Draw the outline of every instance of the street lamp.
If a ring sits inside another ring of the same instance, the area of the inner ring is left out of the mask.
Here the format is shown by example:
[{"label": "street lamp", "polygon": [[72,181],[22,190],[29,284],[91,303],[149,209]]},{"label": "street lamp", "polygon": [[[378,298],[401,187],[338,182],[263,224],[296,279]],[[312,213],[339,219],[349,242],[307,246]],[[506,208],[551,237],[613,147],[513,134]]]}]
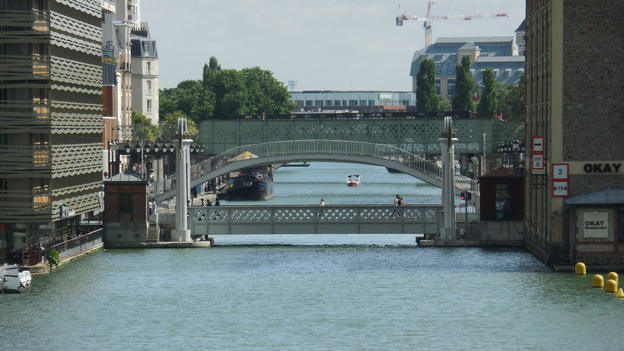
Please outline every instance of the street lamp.
[{"label": "street lamp", "polygon": [[519,149],[519,145],[520,143],[518,139],[514,139],[512,142],[513,160],[513,168],[514,172],[517,172],[517,160]]}]

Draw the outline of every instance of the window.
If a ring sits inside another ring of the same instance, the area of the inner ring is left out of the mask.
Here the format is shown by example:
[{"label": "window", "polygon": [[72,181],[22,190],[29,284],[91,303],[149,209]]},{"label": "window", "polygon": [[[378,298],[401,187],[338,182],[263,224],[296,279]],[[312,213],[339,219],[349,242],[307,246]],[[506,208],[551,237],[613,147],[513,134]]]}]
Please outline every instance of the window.
[{"label": "window", "polygon": [[152,82],[153,81],[149,80],[147,81],[146,82],[146,94],[148,95],[152,95]]},{"label": "window", "polygon": [[146,73],[147,75],[151,75],[151,62],[146,62]]},{"label": "window", "polygon": [[148,113],[152,113],[152,100],[150,99],[148,99],[146,103],[146,112]]}]

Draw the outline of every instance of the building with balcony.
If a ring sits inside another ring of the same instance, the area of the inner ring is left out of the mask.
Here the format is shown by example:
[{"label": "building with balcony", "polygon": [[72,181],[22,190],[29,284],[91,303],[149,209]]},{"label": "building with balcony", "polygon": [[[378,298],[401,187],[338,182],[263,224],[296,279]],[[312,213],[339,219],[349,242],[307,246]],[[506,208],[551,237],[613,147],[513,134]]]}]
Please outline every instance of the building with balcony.
[{"label": "building with balcony", "polygon": [[8,250],[19,249],[47,241],[64,239],[77,233],[81,217],[86,218],[101,209],[102,177],[102,63],[101,0],[2,0],[0,4],[0,127],[0,263]]}]

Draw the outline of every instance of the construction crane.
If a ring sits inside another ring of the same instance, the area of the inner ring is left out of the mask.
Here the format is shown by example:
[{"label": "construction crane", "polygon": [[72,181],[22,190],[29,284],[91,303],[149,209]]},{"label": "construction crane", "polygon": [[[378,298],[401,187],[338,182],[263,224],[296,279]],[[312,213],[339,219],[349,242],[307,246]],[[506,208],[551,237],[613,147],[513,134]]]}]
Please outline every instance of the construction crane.
[{"label": "construction crane", "polygon": [[431,46],[432,42],[432,30],[431,21],[441,19],[454,19],[471,20],[477,18],[491,18],[508,17],[508,13],[480,14],[462,14],[458,15],[436,16],[431,15],[431,7],[436,3],[433,1],[428,1],[427,6],[427,14],[425,18],[415,17],[410,17],[405,14],[396,17],[396,26],[403,26],[403,22],[409,20],[420,21],[424,21],[423,27],[425,28],[425,47]]}]

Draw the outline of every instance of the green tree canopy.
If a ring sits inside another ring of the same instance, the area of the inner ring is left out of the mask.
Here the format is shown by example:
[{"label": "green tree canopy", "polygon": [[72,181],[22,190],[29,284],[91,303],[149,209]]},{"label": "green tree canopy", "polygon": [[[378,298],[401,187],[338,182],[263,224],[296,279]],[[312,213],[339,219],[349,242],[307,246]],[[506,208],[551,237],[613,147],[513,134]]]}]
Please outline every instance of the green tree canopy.
[{"label": "green tree canopy", "polygon": [[472,99],[475,89],[475,82],[471,74],[471,65],[470,56],[466,55],[462,57],[461,64],[456,66],[456,79],[455,88],[456,86],[455,94],[452,101],[452,106],[453,110],[466,110],[474,112],[474,104]]},{"label": "green tree canopy", "polygon": [[[166,115],[161,119],[160,123],[161,135],[163,139],[170,140],[176,140],[178,137],[177,133],[178,125],[178,118],[187,118],[181,111],[177,111]],[[187,129],[190,135],[192,140],[198,140],[199,134],[199,130],[193,120],[187,119]]]},{"label": "green tree canopy", "polygon": [[497,91],[500,112],[503,114],[503,118],[507,121],[524,121],[525,111],[525,77],[522,73],[519,86],[505,85],[501,85]]},{"label": "green tree canopy", "polygon": [[181,82],[176,88],[161,90],[160,101],[160,107],[162,115],[169,115],[175,112],[180,112],[193,121],[198,122],[204,119],[217,118],[232,119],[241,115],[280,114],[288,113],[293,107],[286,86],[274,78],[271,72],[258,67],[246,68],[241,70],[223,69],[215,57],[211,57],[208,64],[204,64],[201,81],[190,80]]},{"label": "green tree canopy", "polygon": [[422,112],[437,111],[439,106],[439,98],[436,92],[435,77],[436,79],[435,65],[434,60],[430,58],[425,58],[420,63],[420,69],[417,75],[417,84],[416,93],[417,103],[416,101],[417,111]]},{"label": "green tree canopy", "polygon": [[485,70],[483,74],[483,82],[484,84],[482,94],[479,103],[477,107],[477,111],[479,118],[496,120],[498,111],[498,102],[496,94],[496,79],[492,69],[488,67]]},{"label": "green tree canopy", "polygon": [[199,81],[191,80],[186,80],[179,83],[176,88],[164,89],[160,91],[159,100],[160,115],[167,115],[177,111],[182,112],[188,118],[196,122],[201,120],[213,114],[215,101],[214,93],[207,89],[205,89]]},{"label": "green tree canopy", "polygon": [[151,124],[150,120],[144,115],[136,111],[132,111],[131,115],[132,125],[132,139],[137,140],[154,141],[160,133],[159,128]]}]

